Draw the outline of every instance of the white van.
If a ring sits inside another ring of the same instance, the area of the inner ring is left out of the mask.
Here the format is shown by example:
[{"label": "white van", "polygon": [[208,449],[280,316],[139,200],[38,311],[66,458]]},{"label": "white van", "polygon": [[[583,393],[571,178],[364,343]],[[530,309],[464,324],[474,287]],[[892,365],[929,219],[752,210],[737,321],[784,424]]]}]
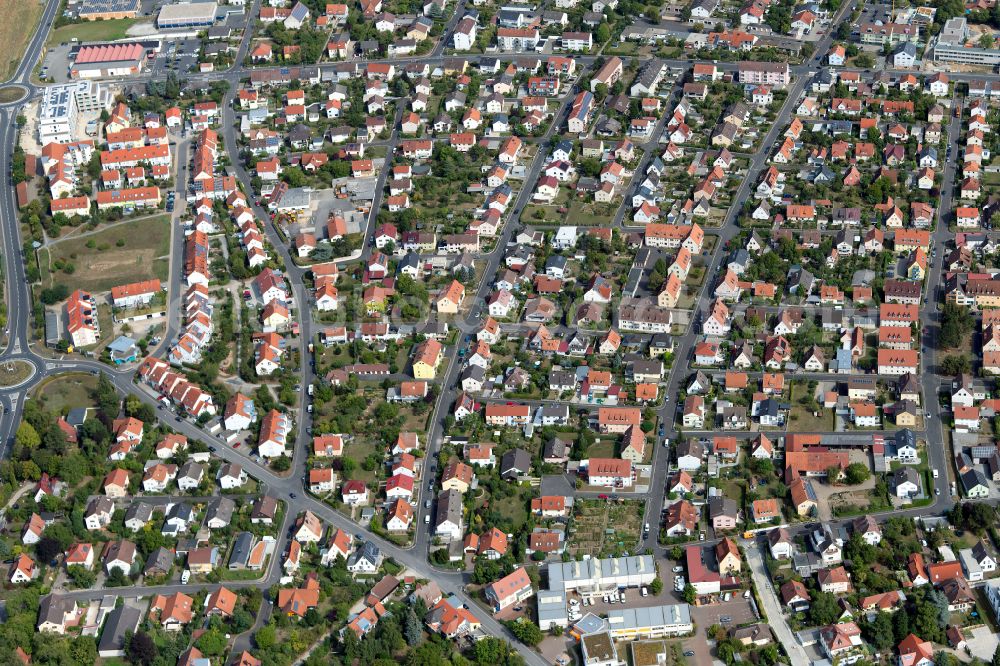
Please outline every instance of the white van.
[{"label": "white van", "polygon": [[185,569],[182,573],[180,580],[181,584],[187,584],[190,578],[191,574],[190,569]]}]

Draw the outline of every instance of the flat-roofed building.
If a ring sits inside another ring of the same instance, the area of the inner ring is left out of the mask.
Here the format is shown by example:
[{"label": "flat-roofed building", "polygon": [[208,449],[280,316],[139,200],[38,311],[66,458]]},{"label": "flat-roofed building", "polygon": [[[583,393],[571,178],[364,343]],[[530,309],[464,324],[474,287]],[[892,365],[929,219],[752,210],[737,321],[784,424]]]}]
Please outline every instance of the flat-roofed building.
[{"label": "flat-roofed building", "polygon": [[200,26],[211,26],[215,21],[219,6],[214,2],[184,2],[186,3],[168,4],[163,6],[157,18],[157,27],[163,29]]},{"label": "flat-roofed building", "polygon": [[135,18],[139,12],[140,4],[139,0],[83,0],[78,13],[79,17],[84,20],[105,20]]},{"label": "flat-roofed building", "polygon": [[653,638],[685,634],[693,630],[689,604],[673,604],[643,608],[614,609],[609,611],[607,620],[610,636],[617,640],[630,640],[638,638]]},{"label": "flat-roofed building", "polygon": [[587,561],[555,562],[548,565],[549,590],[567,592],[574,591],[585,597],[598,597],[610,591],[623,587],[637,587],[650,584],[657,577],[654,560],[651,555],[599,559],[593,558]]},{"label": "flat-roofed building", "polygon": [[91,112],[98,113],[109,108],[111,100],[107,90],[94,81],[79,81],[70,83],[49,86],[44,89],[38,117],[38,136],[41,146],[51,142],[69,143],[75,140],[75,130],[78,119],[78,114]]}]

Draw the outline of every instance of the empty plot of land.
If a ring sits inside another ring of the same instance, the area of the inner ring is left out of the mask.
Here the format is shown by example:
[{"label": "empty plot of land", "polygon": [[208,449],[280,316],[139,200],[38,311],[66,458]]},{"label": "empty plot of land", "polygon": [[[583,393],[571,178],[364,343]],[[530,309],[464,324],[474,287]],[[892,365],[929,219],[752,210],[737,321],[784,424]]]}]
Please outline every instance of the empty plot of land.
[{"label": "empty plot of land", "polygon": [[60,375],[41,385],[34,393],[36,398],[44,399],[47,408],[56,413],[60,413],[67,409],[82,407],[94,407],[95,403],[91,397],[97,386],[97,377],[84,373],[71,373]]},{"label": "empty plot of land", "polygon": [[[75,38],[80,42],[105,41],[111,41],[121,39],[127,36],[128,29],[136,23],[136,19],[116,19],[110,20],[89,21],[66,25],[51,31],[48,40],[49,45],[61,44]],[[24,0],[11,0],[11,2],[21,2]],[[24,4],[31,4],[30,1]]]},{"label": "empty plot of land", "polygon": [[34,31],[44,8],[44,4],[33,0],[0,0],[0,14],[3,18],[0,22],[0,80],[7,80],[17,67],[21,59],[24,55],[27,43]]},{"label": "empty plot of land", "polygon": [[64,284],[72,290],[77,288],[98,292],[110,290],[113,286],[156,278],[163,280],[167,279],[170,232],[170,217],[165,215],[119,224],[89,236],[58,241],[49,246],[49,286]]}]

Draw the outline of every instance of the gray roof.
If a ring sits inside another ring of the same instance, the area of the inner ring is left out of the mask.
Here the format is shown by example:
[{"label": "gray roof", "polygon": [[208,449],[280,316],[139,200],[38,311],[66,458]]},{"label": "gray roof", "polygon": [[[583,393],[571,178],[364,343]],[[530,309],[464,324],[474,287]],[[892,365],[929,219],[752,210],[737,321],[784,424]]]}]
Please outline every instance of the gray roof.
[{"label": "gray roof", "polygon": [[231,522],[232,516],[236,505],[232,499],[225,497],[217,497],[210,502],[207,508],[206,515],[206,523],[214,518],[222,521],[227,525]]},{"label": "gray roof", "polygon": [[455,490],[449,489],[439,494],[436,507],[436,521],[435,526],[440,525],[447,520],[457,525],[461,525],[462,521],[462,495]]},{"label": "gray roof", "polygon": [[704,455],[704,447],[698,440],[691,438],[686,438],[677,444],[676,451],[677,457],[680,458],[689,455],[701,459]]},{"label": "gray roof", "polygon": [[39,610],[39,624],[45,622],[49,622],[61,625],[66,614],[74,610],[76,606],[75,601],[60,595],[51,594],[41,600]]},{"label": "gray roof", "polygon": [[570,447],[569,442],[556,436],[545,443],[543,453],[543,458],[563,458],[568,456]]},{"label": "gray roof", "polygon": [[893,474],[893,480],[894,486],[898,486],[903,483],[908,481],[911,482],[919,487],[920,483],[919,475],[916,470],[911,467],[899,467]]},{"label": "gray roof", "polygon": [[200,480],[204,474],[204,468],[198,463],[191,461],[187,461],[178,471],[178,479],[185,478],[189,478],[195,480]]},{"label": "gray roof", "polygon": [[382,555],[377,545],[370,541],[365,541],[361,547],[352,553],[348,560],[348,567],[352,566],[362,559],[366,560],[374,566],[378,566],[381,561]]},{"label": "gray roof", "polygon": [[174,561],[174,553],[163,547],[159,547],[151,552],[147,559],[143,570],[146,575],[156,570],[167,572],[171,569]]},{"label": "gray roof", "polygon": [[500,470],[501,477],[510,473],[526,473],[530,471],[531,465],[531,455],[522,449],[513,449],[503,454],[501,459]]},{"label": "gray roof", "polygon": [[94,497],[88,505],[85,515],[93,515],[97,513],[108,513],[110,514],[114,512],[114,503],[109,497]]},{"label": "gray roof", "polygon": [[608,615],[608,622],[618,630],[633,628],[653,627],[691,624],[690,606],[685,603],[642,608],[632,608],[609,610]]},{"label": "gray roof", "polygon": [[138,520],[144,523],[148,523],[152,519],[153,508],[151,505],[140,501],[137,501],[132,503],[125,513],[125,523],[134,520]]},{"label": "gray roof", "polygon": [[961,475],[963,486],[966,490],[979,486],[989,487],[987,478],[985,476],[978,468],[972,468]]},{"label": "gray roof", "polygon": [[126,635],[130,632],[135,632],[142,618],[142,610],[125,605],[114,609],[109,615],[103,630],[97,650],[103,655],[107,653],[123,653],[125,649],[125,643]]},{"label": "gray roof", "polygon": [[709,516],[713,519],[718,516],[730,516],[734,518],[738,515],[738,506],[735,501],[727,497],[713,497],[708,501],[709,512]]},{"label": "gray roof", "polygon": [[171,505],[167,513],[166,518],[169,522],[170,519],[180,519],[190,523],[194,516],[193,510],[190,505],[180,502]]},{"label": "gray roof", "polygon": [[231,569],[245,566],[251,553],[255,540],[254,535],[248,532],[240,532],[236,537],[229,558],[228,564]]}]

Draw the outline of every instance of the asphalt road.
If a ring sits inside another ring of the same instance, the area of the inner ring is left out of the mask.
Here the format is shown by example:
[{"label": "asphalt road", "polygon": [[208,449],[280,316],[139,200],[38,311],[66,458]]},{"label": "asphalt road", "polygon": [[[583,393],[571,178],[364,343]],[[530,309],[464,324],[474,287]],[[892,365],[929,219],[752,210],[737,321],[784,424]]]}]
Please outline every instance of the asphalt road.
[{"label": "asphalt road", "polygon": [[[544,664],[538,654],[514,640],[503,627],[470,601],[462,589],[467,579],[460,573],[437,571],[426,562],[427,531],[420,520],[415,548],[402,549],[373,535],[305,493],[300,480],[304,472],[310,421],[301,393],[292,474],[279,476],[189,422],[167,422],[182,434],[211,443],[221,459],[239,462],[288,507],[285,524],[280,527],[278,548],[263,580],[227,583],[227,587],[270,586],[280,577],[280,560],[288,542],[288,526],[295,515],[308,508],[328,523],[377,542],[387,556],[440,584],[445,593],[455,593],[477,611],[486,632],[510,639],[530,664]],[[27,388],[46,376],[69,371],[107,372],[122,393],[138,393],[146,403],[159,407],[152,394],[135,386],[131,373],[115,371],[91,360],[46,358],[31,350],[29,325],[32,309],[21,252],[21,239],[12,187],[0,187],[0,232],[4,238],[2,254],[9,324],[1,361],[20,359],[36,367],[36,375],[23,387],[0,390],[0,453],[5,454],[19,419]],[[717,276],[726,243],[736,234],[736,217],[790,116],[793,103],[805,88],[809,72],[819,67],[819,59],[826,53],[834,29],[816,47],[816,56],[809,62],[792,68],[796,78],[787,100],[752,161],[749,172],[734,197],[706,272],[709,276]],[[519,218],[544,162],[543,152],[555,129],[561,127],[571,95],[567,95],[541,144],[499,240],[497,249],[488,256],[486,272],[473,301],[482,304],[502,259],[503,248],[519,227]],[[936,395],[943,378],[936,374],[934,343],[938,329],[936,300],[929,298],[922,309],[923,384],[926,408],[935,414],[926,427],[929,441],[944,441]],[[228,71],[188,77],[198,84],[224,79],[231,84],[224,108],[223,135],[234,173],[249,193],[251,180],[238,156],[231,100],[239,83],[249,72],[241,63],[250,45],[251,30],[246,30],[234,66]],[[286,277],[292,289],[301,331],[299,345],[303,360],[300,378],[303,386],[316,379],[305,348],[312,335],[309,299],[302,284],[303,271],[293,264],[286,245],[268,221],[264,227],[274,248],[286,265]],[[51,0],[14,76],[8,82],[25,86],[30,96],[39,92],[29,79],[59,5],[58,0]],[[442,417],[455,398],[454,381],[460,370],[456,346],[449,350],[450,362],[428,440],[431,454],[440,446]],[[21,106],[21,102],[0,105],[0,169],[8,174],[17,132],[12,123]],[[668,380],[666,395],[675,395],[686,376],[687,360],[697,336],[691,328],[679,341],[678,359]],[[649,504],[651,511],[662,506],[667,463],[658,446]],[[922,515],[944,512],[955,502],[947,492],[947,473],[937,483],[942,492],[932,507],[898,512],[892,515]],[[446,41],[459,16],[457,12],[441,43],[430,56],[390,60],[401,67],[412,62],[440,62]],[[947,165],[939,212],[951,211],[954,163]],[[191,591],[192,585],[168,585],[155,588],[137,587],[120,589],[123,594],[147,595],[156,592]],[[928,294],[937,294],[944,251],[939,251],[930,271]],[[659,412],[671,438],[675,435],[676,404],[669,401]],[[696,311],[704,311],[711,301],[711,280],[707,280],[696,302]],[[933,465],[948,470],[944,446],[930,447]],[[941,219],[933,237],[939,249],[950,236]],[[1000,80],[998,75],[949,74],[954,81],[975,79]],[[86,590],[69,593],[76,598],[100,598],[104,590]],[[464,332],[472,330],[479,321],[474,315],[456,324]],[[595,55],[576,58],[582,73],[594,63]],[[954,118],[949,126],[949,142],[956,145],[959,125]],[[687,68],[689,60],[667,61],[668,65]],[[843,7],[834,25],[853,7],[853,1]],[[267,211],[254,207],[261,220],[270,220]],[[249,16],[255,16],[261,0],[255,0]],[[320,69],[332,68],[335,63],[322,63]],[[734,64],[721,64],[722,69],[733,70]],[[170,324],[177,324],[176,308]],[[465,56],[475,62],[480,56]],[[148,74],[134,79],[147,80]],[[178,187],[186,185],[179,177]]]}]

